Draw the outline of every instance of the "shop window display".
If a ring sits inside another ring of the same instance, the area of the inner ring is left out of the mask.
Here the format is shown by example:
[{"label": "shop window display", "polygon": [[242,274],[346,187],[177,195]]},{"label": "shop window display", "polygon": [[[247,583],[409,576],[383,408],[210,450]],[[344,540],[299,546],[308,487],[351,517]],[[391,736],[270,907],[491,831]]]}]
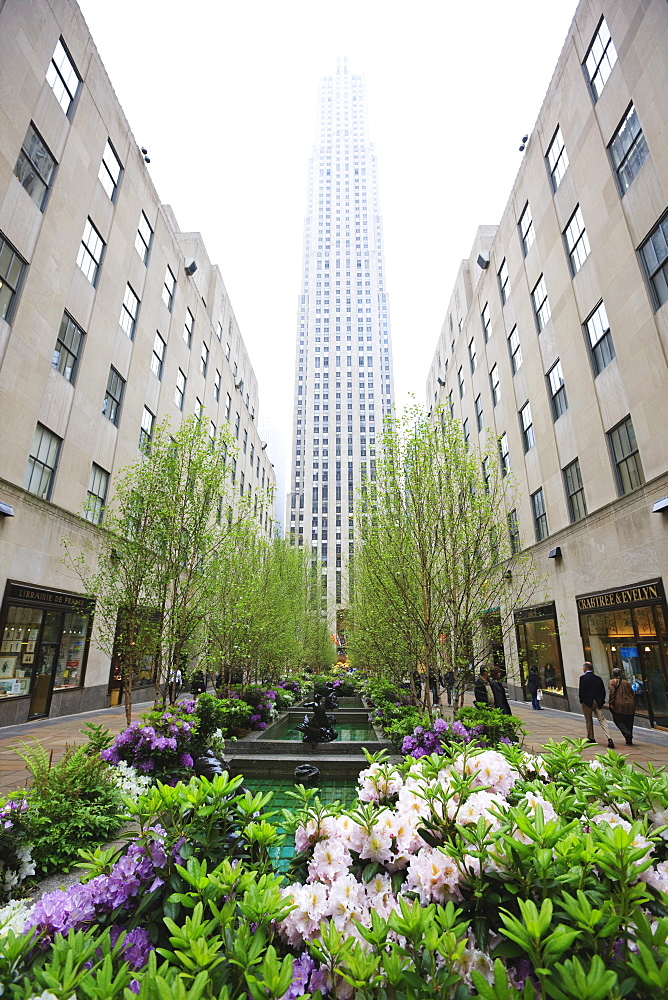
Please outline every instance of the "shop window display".
[{"label": "shop window display", "polygon": [[522,678],[525,688],[529,671],[533,666],[537,669],[543,691],[553,695],[566,696],[559,638],[558,624],[554,604],[543,607],[525,609],[515,614],[519,657],[522,670]]}]

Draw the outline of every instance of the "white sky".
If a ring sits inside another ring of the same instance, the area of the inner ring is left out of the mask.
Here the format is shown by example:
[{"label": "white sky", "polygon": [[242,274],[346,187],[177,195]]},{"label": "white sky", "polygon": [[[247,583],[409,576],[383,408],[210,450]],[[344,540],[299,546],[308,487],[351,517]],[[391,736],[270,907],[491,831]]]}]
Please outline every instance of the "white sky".
[{"label": "white sky", "polygon": [[171,204],[182,231],[201,231],[212,261],[220,266],[260,386],[260,428],[278,477],[277,513],[282,520],[291,448],[297,299],[300,287],[308,160],[316,135],[319,78],[335,72],[337,54],[347,54],[349,72],[365,76],[369,133],[378,155],[379,193],[385,240],[386,286],[389,293],[396,402],[401,409],[412,394],[423,404],[427,374],[461,258],[468,254],[478,225],[499,222],[520,163],[519,141],[533,126],[576,8],[574,0],[320,0],[78,0],[137,142],[149,149],[151,176],[162,201]]}]

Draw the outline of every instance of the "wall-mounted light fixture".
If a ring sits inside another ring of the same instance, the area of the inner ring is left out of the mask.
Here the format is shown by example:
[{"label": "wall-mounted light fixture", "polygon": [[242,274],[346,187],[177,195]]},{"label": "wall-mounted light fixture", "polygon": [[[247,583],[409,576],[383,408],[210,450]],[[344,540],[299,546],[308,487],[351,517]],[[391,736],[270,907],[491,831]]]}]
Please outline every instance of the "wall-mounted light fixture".
[{"label": "wall-mounted light fixture", "polygon": [[477,258],[477,263],[479,267],[483,270],[487,269],[489,265],[490,261],[489,255],[481,253]]},{"label": "wall-mounted light fixture", "polygon": [[519,148],[519,152],[523,152],[529,137],[528,134],[522,137],[521,144]]},{"label": "wall-mounted light fixture", "polygon": [[440,378],[440,376],[438,376],[437,379],[438,384],[442,387],[445,386],[445,381]]},{"label": "wall-mounted light fixture", "polygon": [[5,516],[10,517],[15,516],[13,507],[9,504],[4,502],[0,502],[0,516]]},{"label": "wall-mounted light fixture", "polygon": [[196,272],[197,268],[197,264],[196,264],[195,260],[191,260],[185,264],[185,271],[188,276],[192,276]]},{"label": "wall-mounted light fixture", "polygon": [[549,551],[548,558],[555,559],[560,559],[562,556],[561,546],[557,546]]},{"label": "wall-mounted light fixture", "polygon": [[655,502],[652,508],[652,512],[668,512],[668,495]]}]

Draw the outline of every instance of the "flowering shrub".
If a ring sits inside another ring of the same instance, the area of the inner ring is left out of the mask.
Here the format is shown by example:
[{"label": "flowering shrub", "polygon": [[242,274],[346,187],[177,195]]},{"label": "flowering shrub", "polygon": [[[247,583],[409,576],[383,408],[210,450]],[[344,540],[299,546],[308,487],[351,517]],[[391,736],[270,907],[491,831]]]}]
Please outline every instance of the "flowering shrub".
[{"label": "flowering shrub", "polygon": [[464,706],[455,713],[455,719],[463,724],[469,729],[473,728],[477,729],[479,742],[483,745],[494,746],[500,743],[508,743],[517,742],[526,730],[521,720],[516,717],[507,715],[498,709],[494,708],[471,706]]},{"label": "flowering shrub", "polygon": [[35,873],[28,836],[27,815],[28,803],[26,797],[19,794],[0,801],[0,902],[9,899],[12,892],[26,877]]},{"label": "flowering shrub", "polygon": [[238,691],[238,697],[252,707],[249,723],[251,728],[255,730],[265,730],[268,724],[276,718],[278,714],[276,703],[277,693],[275,689],[266,689],[260,685],[249,685]]},{"label": "flowering shrub", "polygon": [[186,773],[193,765],[192,752],[195,748],[198,721],[194,714],[195,701],[184,701],[161,711],[145,713],[146,722],[134,722],[115,738],[110,748],[99,753],[102,759],[114,765],[124,761],[141,773],[174,780]]},{"label": "flowering shrub", "polygon": [[404,737],[402,744],[402,752],[414,758],[418,758],[435,753],[442,753],[446,747],[452,744],[466,744],[470,742],[480,734],[482,727],[478,726],[468,729],[458,720],[450,723],[442,719],[436,719],[431,729],[421,725],[416,727],[411,735]]},{"label": "flowering shrub", "polygon": [[195,709],[195,715],[198,720],[197,737],[197,754],[201,753],[210,746],[214,734],[220,733],[219,739],[232,737],[249,728],[249,722],[252,710],[247,703],[238,699],[225,699],[206,694],[202,694],[198,697]]}]

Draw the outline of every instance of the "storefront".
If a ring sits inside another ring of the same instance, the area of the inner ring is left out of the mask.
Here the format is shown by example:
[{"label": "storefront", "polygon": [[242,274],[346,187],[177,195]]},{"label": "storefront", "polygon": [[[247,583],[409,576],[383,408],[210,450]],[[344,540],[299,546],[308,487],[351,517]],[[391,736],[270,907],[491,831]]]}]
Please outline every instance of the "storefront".
[{"label": "storefront", "polygon": [[8,581],[0,614],[0,699],[3,703],[9,699],[29,699],[28,720],[49,716],[53,693],[83,686],[95,603],[79,595],[33,587],[29,585]]},{"label": "storefront", "polygon": [[636,694],[636,714],[647,719],[650,725],[668,729],[668,642],[666,605],[663,585],[661,579],[576,598],[585,660],[589,660],[607,685],[613,668],[619,667],[630,682]]},{"label": "storefront", "polygon": [[559,699],[552,707],[566,708],[561,699],[566,699],[566,691],[557,616],[554,603],[520,609],[515,614],[515,620],[518,652],[525,698],[529,698],[527,682],[529,670],[534,666],[538,671],[542,692]]}]

